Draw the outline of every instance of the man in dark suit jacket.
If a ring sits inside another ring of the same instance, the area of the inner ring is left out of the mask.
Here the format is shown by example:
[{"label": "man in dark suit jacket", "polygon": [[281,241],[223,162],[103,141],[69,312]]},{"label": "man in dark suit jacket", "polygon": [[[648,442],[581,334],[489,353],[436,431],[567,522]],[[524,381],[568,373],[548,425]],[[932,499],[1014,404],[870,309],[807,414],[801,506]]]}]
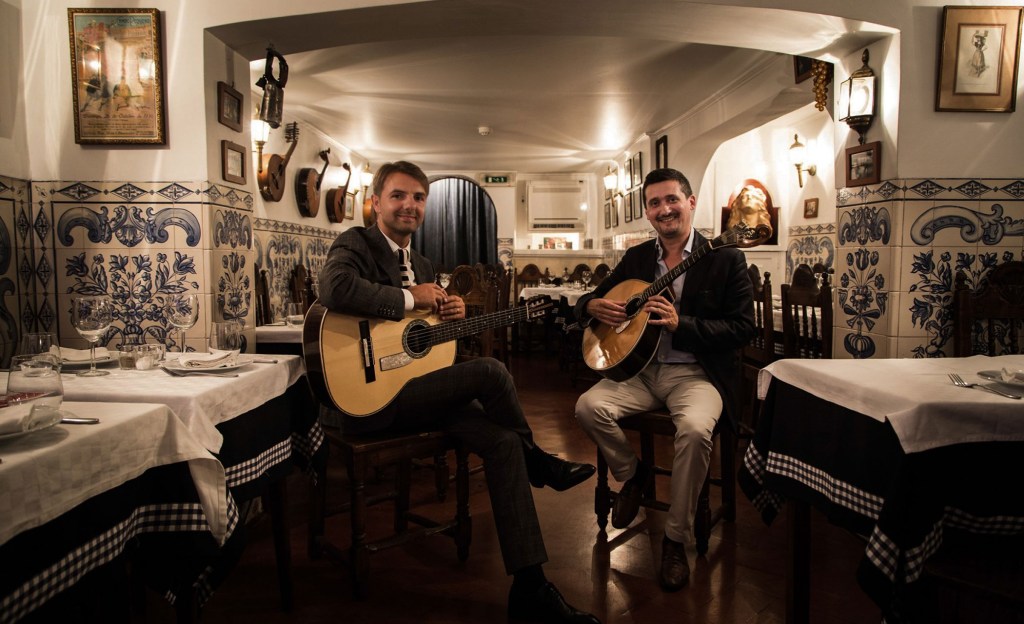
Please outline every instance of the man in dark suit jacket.
[{"label": "man in dark suit jacket", "polygon": [[[509,615],[520,620],[593,624],[599,620],[570,606],[541,570],[547,559],[530,485],[563,491],[589,478],[595,471],[592,465],[566,461],[550,455],[537,446],[516,395],[513,379],[504,366],[492,358],[477,358],[412,379],[386,408],[376,414],[363,418],[345,417],[344,427],[353,431],[412,431],[441,427],[465,443],[468,449],[482,457],[498,537],[507,573],[513,575],[508,607]],[[328,309],[349,314],[399,320],[413,309],[435,311],[444,322],[465,317],[465,304],[435,284],[431,262],[409,247],[412,236],[423,220],[430,182],[418,166],[402,161],[383,165],[374,176],[372,203],[378,222],[370,228],[352,227],[337,238],[319,275],[319,299]],[[402,271],[399,257],[411,260],[411,271]]]},{"label": "man in dark suit jacket", "polygon": [[[639,373],[624,382],[603,379],[580,397],[575,415],[582,428],[597,443],[614,477],[625,482],[612,510],[612,526],[626,528],[636,516],[643,493],[653,476],[653,468],[640,461],[617,422],[621,417],[666,406],[676,427],[670,503],[663,544],[660,580],[665,589],[677,590],[687,583],[690,570],[683,545],[693,542],[693,524],[697,499],[709,464],[714,426],[723,412],[733,427],[737,411],[738,385],[741,379],[740,350],[755,334],[751,288],[742,251],[719,247],[674,280],[665,295],[651,296],[642,308],[651,315],[649,324],[663,328],[657,350]],[[647,174],[642,191],[646,214],[658,237],[629,249],[613,272],[590,294],[579,299],[574,311],[584,326],[596,322],[614,326],[627,320],[624,297],[608,297],[608,292],[625,280],[633,279],[651,282],[670,271],[707,240],[692,227],[696,199],[684,174],[672,169],[657,169]]]}]

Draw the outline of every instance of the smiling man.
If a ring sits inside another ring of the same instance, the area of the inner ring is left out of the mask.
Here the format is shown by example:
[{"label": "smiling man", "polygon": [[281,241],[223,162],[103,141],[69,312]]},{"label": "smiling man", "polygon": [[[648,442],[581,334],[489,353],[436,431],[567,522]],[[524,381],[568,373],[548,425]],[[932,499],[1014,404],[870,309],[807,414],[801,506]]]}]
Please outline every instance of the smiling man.
[{"label": "smiling man", "polygon": [[[506,571],[513,577],[507,608],[510,617],[519,621],[577,624],[599,624],[598,619],[569,605],[542,571],[547,556],[530,486],[565,490],[585,481],[596,471],[593,465],[566,461],[544,452],[537,444],[518,400],[513,379],[504,366],[494,358],[480,357],[437,370],[410,380],[385,408],[367,417],[343,417],[344,430],[357,433],[375,431],[403,433],[442,428],[482,458],[493,516]],[[434,272],[429,260],[410,248],[411,236],[423,222],[430,181],[417,165],[403,161],[381,165],[373,181],[372,205],[378,222],[369,228],[356,227],[346,230],[335,241],[319,274],[319,301],[330,310],[359,316],[399,320],[413,310],[436,312],[444,322],[465,318],[465,304],[434,283]]]},{"label": "smiling man", "polygon": [[[687,583],[690,572],[684,546],[693,543],[693,524],[697,499],[709,464],[714,426],[723,412],[733,427],[738,409],[736,398],[741,377],[740,350],[755,334],[751,288],[743,252],[734,248],[717,248],[675,279],[664,293],[650,297],[642,309],[650,314],[649,324],[662,329],[657,351],[641,372],[623,382],[603,379],[578,399],[575,416],[583,429],[599,447],[615,479],[625,482],[612,510],[612,525],[623,529],[635,519],[644,490],[653,477],[653,467],[641,462],[616,421],[626,416],[663,407],[669,411],[676,428],[669,509],[663,542],[660,582],[667,590],[677,590]],[[686,176],[673,169],[656,169],[647,175],[642,188],[646,215],[657,234],[656,238],[629,249],[613,272],[591,294],[581,298],[575,308],[576,316],[585,327],[595,322],[615,326],[627,320],[626,301],[608,295],[610,291],[627,279],[651,282],[666,274],[707,241],[692,225],[697,202]]]}]

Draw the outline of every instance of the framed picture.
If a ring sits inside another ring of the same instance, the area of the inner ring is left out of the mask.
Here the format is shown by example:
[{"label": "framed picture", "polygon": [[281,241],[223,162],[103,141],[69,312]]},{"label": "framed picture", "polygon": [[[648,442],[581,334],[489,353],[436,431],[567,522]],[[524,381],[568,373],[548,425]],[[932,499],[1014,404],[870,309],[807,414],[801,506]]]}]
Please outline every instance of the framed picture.
[{"label": "framed picture", "polygon": [[641,185],[643,180],[642,159],[642,152],[637,152],[632,158],[632,186],[637,186]]},{"label": "framed picture", "polygon": [[667,135],[665,135],[656,140],[655,145],[655,168],[658,169],[668,167]]},{"label": "framed picture", "polygon": [[1016,82],[1018,71],[1022,7],[985,7],[945,6],[943,12],[935,111],[1013,112],[1015,108]]},{"label": "framed picture", "polygon": [[612,227],[619,227],[619,210],[620,206],[623,202],[623,196],[615,196],[612,207]]},{"label": "framed picture", "polygon": [[851,187],[878,183],[880,179],[881,159],[881,142],[874,142],[847,148],[846,153],[846,186]]},{"label": "framed picture", "polygon": [[624,164],[624,183],[627,189],[633,186],[632,162],[632,159],[627,159]]},{"label": "framed picture", "polygon": [[344,219],[354,219],[355,201],[355,195],[346,193],[344,201]]},{"label": "framed picture", "polygon": [[611,216],[612,206],[612,202],[609,201],[604,204],[604,229],[610,229],[612,225]]},{"label": "framed picture", "polygon": [[77,144],[166,144],[166,125],[160,13],[157,9],[90,9],[68,8],[75,138]]},{"label": "framed picture", "polygon": [[794,75],[795,83],[799,84],[812,76],[813,72],[813,65],[814,59],[809,57],[799,56],[794,56]]},{"label": "framed picture", "polygon": [[643,218],[644,210],[644,205],[641,188],[637,188],[632,191],[633,195],[633,220],[639,220]]},{"label": "framed picture", "polygon": [[809,219],[817,218],[818,214],[818,205],[819,201],[818,198],[813,198],[804,200],[804,218]]},{"label": "framed picture", "polygon": [[222,151],[222,178],[226,181],[242,185],[246,184],[246,162],[247,158],[246,149],[242,146],[226,140],[221,141]]},{"label": "framed picture", "polygon": [[238,132],[242,132],[242,115],[243,95],[224,82],[218,82],[218,93],[217,102],[218,122]]},{"label": "framed picture", "polygon": [[632,221],[632,208],[633,196],[632,192],[627,192],[624,197],[624,205],[623,214],[624,222],[628,223]]}]

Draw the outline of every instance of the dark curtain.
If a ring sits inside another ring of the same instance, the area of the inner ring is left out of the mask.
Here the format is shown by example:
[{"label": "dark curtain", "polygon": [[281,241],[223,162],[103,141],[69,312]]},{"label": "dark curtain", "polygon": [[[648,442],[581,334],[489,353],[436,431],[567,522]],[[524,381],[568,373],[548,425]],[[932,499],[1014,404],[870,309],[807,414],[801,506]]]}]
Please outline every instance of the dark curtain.
[{"label": "dark curtain", "polygon": [[443,178],[431,182],[429,192],[424,223],[412,237],[412,247],[431,260],[437,270],[443,269],[450,271],[460,264],[472,265],[478,263],[493,264],[497,262],[496,211],[491,199],[479,185],[469,180],[458,178]]}]

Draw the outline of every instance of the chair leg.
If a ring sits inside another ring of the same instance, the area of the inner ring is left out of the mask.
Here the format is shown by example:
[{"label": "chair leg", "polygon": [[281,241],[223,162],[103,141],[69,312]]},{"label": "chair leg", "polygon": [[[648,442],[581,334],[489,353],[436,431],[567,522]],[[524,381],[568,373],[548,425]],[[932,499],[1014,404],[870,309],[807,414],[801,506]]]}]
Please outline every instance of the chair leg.
[{"label": "chair leg", "polygon": [[457,556],[460,561],[467,561],[469,554],[469,548],[472,536],[472,521],[469,510],[469,455],[467,451],[461,448],[456,450],[456,531],[455,540],[457,548]]},{"label": "chair leg", "polygon": [[394,503],[394,533],[397,535],[405,532],[408,527],[408,519],[410,504],[411,470],[412,463],[410,459],[404,459],[398,463],[396,472],[395,483],[396,492]]},{"label": "chair leg", "polygon": [[350,558],[353,589],[353,596],[358,599],[363,599],[367,596],[369,569],[369,554],[366,547],[366,495],[365,491],[366,467],[365,462],[360,458],[352,458],[348,468],[350,482],[351,520],[351,554]]},{"label": "chair leg", "polygon": [[[642,432],[640,438],[641,451],[640,456],[641,460],[657,472],[657,465],[654,447],[654,434],[647,432]],[[653,501],[657,500],[656,491],[656,480],[652,478],[649,481],[643,495],[644,501]]]},{"label": "chair leg", "polygon": [[449,471],[447,454],[440,453],[434,457],[435,481],[435,487],[438,501],[443,502],[446,498],[449,485]]},{"label": "chair leg", "polygon": [[309,509],[307,550],[310,560],[319,560],[324,554],[323,541],[325,522],[327,482],[326,468],[316,472],[315,479],[309,482],[309,492],[310,502]]},{"label": "chair leg", "polygon": [[610,491],[608,485],[608,465],[599,449],[597,452],[597,483],[595,489],[594,509],[600,531],[605,533],[610,509]]},{"label": "chair leg", "polygon": [[737,448],[737,439],[731,431],[725,430],[720,434],[721,454],[722,467],[721,465],[722,517],[727,522],[735,522],[736,514],[736,494],[737,472],[736,460]]},{"label": "chair leg", "polygon": [[270,513],[273,538],[282,610],[286,612],[291,611],[293,603],[293,586],[291,574],[291,546],[287,528],[286,513],[287,503],[286,482],[283,478],[265,486],[262,496],[263,503]]}]

